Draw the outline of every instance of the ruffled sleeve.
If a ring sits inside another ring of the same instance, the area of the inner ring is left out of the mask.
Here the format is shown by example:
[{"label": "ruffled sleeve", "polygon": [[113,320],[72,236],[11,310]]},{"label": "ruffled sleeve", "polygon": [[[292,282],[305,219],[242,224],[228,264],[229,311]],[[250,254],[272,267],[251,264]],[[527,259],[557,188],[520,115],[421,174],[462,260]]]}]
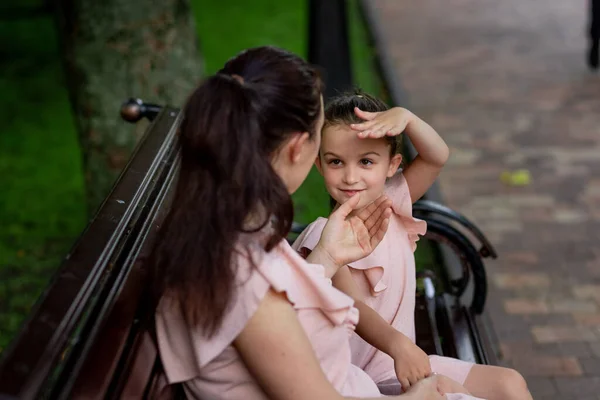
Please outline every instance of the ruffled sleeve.
[{"label": "ruffled sleeve", "polygon": [[[331,285],[331,281],[325,277],[325,270],[322,265],[310,264],[300,257],[286,242],[282,242],[278,249],[279,253],[285,261],[283,268],[279,268],[277,263],[264,264],[265,268],[261,271],[274,289],[279,292],[286,292],[287,297],[296,309],[319,308],[334,325],[351,324],[355,325],[358,321],[358,314],[354,306],[354,300]],[[281,270],[289,265],[288,273],[282,274]]]},{"label": "ruffled sleeve", "polygon": [[411,199],[408,185],[404,176],[401,172],[397,172],[386,184],[385,194],[392,200],[392,208],[394,213],[399,216],[407,232],[412,251],[416,251],[416,243],[419,239],[419,235],[423,235],[426,233],[427,225],[425,221],[412,217],[412,199]]},{"label": "ruffled sleeve", "polygon": [[372,255],[351,263],[348,266],[353,269],[362,271],[370,287],[371,295],[375,296],[387,289],[387,286],[384,282],[383,278],[385,271],[384,266],[375,259]]},{"label": "ruffled sleeve", "polygon": [[297,238],[292,245],[293,249],[297,251],[301,255],[305,258],[315,247],[318,243],[321,237],[323,229],[326,225],[328,220],[325,218],[320,217],[309,225]]},{"label": "ruffled sleeve", "polygon": [[256,262],[257,266],[253,268],[247,258],[240,257],[237,284],[234,298],[217,332],[211,337],[204,335],[199,329],[189,326],[183,317],[180,308],[173,302],[163,297],[157,311],[156,318],[157,336],[161,357],[169,383],[184,382],[200,375],[200,371],[229,347],[241,332],[258,307],[270,287],[277,292],[285,292],[295,309],[311,308],[320,309],[335,326],[345,324],[354,326],[358,321],[358,312],[353,306],[353,299],[332,287],[329,280],[324,277],[324,268],[319,265],[308,264],[284,241],[269,253],[262,253]]}]

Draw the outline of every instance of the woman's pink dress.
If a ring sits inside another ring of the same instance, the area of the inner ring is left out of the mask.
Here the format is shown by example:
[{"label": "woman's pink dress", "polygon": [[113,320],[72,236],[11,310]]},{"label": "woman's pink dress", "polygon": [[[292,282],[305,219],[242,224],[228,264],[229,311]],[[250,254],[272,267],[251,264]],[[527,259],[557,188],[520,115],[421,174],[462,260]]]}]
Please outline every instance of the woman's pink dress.
[{"label": "woman's pink dress", "polygon": [[[393,215],[387,232],[383,240],[369,256],[349,265],[351,273],[363,297],[363,301],[377,312],[396,329],[415,342],[415,327],[414,320],[416,285],[416,277],[414,252],[418,238],[426,232],[426,222],[412,217],[412,203],[407,183],[402,173],[397,173],[386,185],[385,194],[392,200]],[[376,349],[354,333],[351,338],[352,362],[366,372],[376,383],[395,378],[393,358]],[[473,364],[448,357],[430,356],[432,370],[463,384]],[[293,246],[297,250],[307,249],[312,250],[319,240],[327,219],[321,217],[314,222],[298,237]]]},{"label": "woman's pink dress", "polygon": [[284,240],[268,254],[254,244],[253,256],[257,267],[252,267],[247,257],[239,256],[237,280],[234,299],[217,333],[211,338],[206,337],[201,331],[187,324],[175,302],[163,297],[156,314],[156,323],[159,351],[169,383],[183,382],[188,398],[211,399],[267,399],[266,395],[250,373],[232,344],[256,310],[269,288],[279,292],[285,292],[289,301],[293,306],[327,378],[341,395],[357,397],[379,397],[380,393],[372,379],[361,369],[351,364],[349,338],[358,320],[358,310],[354,308],[352,299],[332,286],[330,280],[324,277],[324,267],[306,262]]}]

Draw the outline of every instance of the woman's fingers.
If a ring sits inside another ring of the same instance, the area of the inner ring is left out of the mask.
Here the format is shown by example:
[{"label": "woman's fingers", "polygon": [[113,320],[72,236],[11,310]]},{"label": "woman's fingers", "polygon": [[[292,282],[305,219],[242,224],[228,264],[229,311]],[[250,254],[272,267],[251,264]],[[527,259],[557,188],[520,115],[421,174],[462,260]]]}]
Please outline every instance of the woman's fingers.
[{"label": "woman's fingers", "polygon": [[379,226],[378,230],[373,234],[371,236],[371,242],[370,240],[371,249],[375,249],[383,239],[384,238],[386,233],[389,226],[389,222],[390,222],[389,218],[385,218]]},{"label": "woman's fingers", "polygon": [[360,200],[360,192],[358,192],[341,205],[337,210],[332,213],[331,217],[335,218],[339,218],[345,220],[348,216],[357,206]]},{"label": "woman's fingers", "polygon": [[373,236],[377,234],[381,230],[383,226],[386,222],[385,219],[389,224],[389,220],[392,213],[391,207],[384,203],[378,210],[382,211],[378,211],[377,220],[367,226],[370,235]]},{"label": "woman's fingers", "polygon": [[356,216],[363,220],[368,231],[371,232],[371,229],[378,223],[381,216],[391,205],[391,201],[384,195],[382,195],[373,202],[358,212]]}]

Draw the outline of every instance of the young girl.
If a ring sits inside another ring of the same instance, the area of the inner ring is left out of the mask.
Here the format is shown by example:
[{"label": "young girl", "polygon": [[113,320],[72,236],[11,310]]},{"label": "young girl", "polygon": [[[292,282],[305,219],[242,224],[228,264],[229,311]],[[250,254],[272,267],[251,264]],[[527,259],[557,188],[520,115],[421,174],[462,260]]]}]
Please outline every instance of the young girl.
[{"label": "young girl", "polygon": [[[490,399],[531,399],[524,379],[517,371],[500,367],[476,365],[456,359],[437,356],[428,357],[415,343],[414,315],[416,283],[414,252],[418,236],[426,232],[426,223],[412,217],[412,203],[421,197],[435,180],[449,155],[449,148],[433,128],[406,109],[400,108],[389,109],[383,102],[363,93],[358,92],[333,99],[326,108],[322,140],[316,166],[324,178],[326,187],[337,207],[356,195],[360,195],[359,209],[385,193],[392,201],[393,214],[387,233],[378,247],[368,256],[339,269],[332,278],[334,286],[353,297],[360,312],[360,318],[355,335],[351,338],[352,362],[363,369],[378,383],[397,378],[405,390],[433,372],[447,376],[461,384],[475,396]],[[308,227],[294,243],[294,248],[305,255],[313,249],[328,219],[319,218]],[[401,133],[408,135],[419,154],[402,172],[397,172],[403,157],[399,154]]]}]

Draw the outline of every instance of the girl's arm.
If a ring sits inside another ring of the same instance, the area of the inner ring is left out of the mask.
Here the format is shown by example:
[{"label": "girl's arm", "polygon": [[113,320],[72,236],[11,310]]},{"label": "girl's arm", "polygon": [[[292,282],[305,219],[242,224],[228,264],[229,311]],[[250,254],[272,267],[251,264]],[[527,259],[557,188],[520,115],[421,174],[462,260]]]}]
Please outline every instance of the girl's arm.
[{"label": "girl's arm", "polygon": [[445,142],[431,126],[421,119],[407,110],[405,110],[410,116],[404,132],[410,139],[418,154],[403,171],[408,186],[413,203],[423,196],[438,176],[449,157],[449,149]]},{"label": "girl's arm", "polygon": [[315,399],[336,400],[345,399],[334,388],[324,374],[312,348],[311,344],[297,318],[296,313],[284,294],[278,294],[270,290],[260,304],[258,309],[233,343],[248,369],[269,398],[280,400],[311,400]]},{"label": "girl's arm", "polygon": [[374,310],[363,302],[352,277],[348,266],[343,266],[332,279],[334,286],[355,299],[355,305],[359,310],[359,322],[356,328],[356,333],[367,342],[376,348],[386,353],[394,359],[396,374],[405,391],[411,386],[431,373],[430,363],[427,355],[406,336],[392,327]]},{"label": "girl's arm", "polygon": [[408,110],[398,107],[383,112],[369,113],[356,108],[355,112],[358,117],[367,121],[359,124],[352,124],[351,128],[357,131],[360,138],[380,138],[386,136],[393,136],[405,133],[410,139],[418,153],[418,154],[403,171],[406,180],[409,188],[411,198],[413,202],[422,197],[436,179],[449,156],[449,147],[432,127]]}]

